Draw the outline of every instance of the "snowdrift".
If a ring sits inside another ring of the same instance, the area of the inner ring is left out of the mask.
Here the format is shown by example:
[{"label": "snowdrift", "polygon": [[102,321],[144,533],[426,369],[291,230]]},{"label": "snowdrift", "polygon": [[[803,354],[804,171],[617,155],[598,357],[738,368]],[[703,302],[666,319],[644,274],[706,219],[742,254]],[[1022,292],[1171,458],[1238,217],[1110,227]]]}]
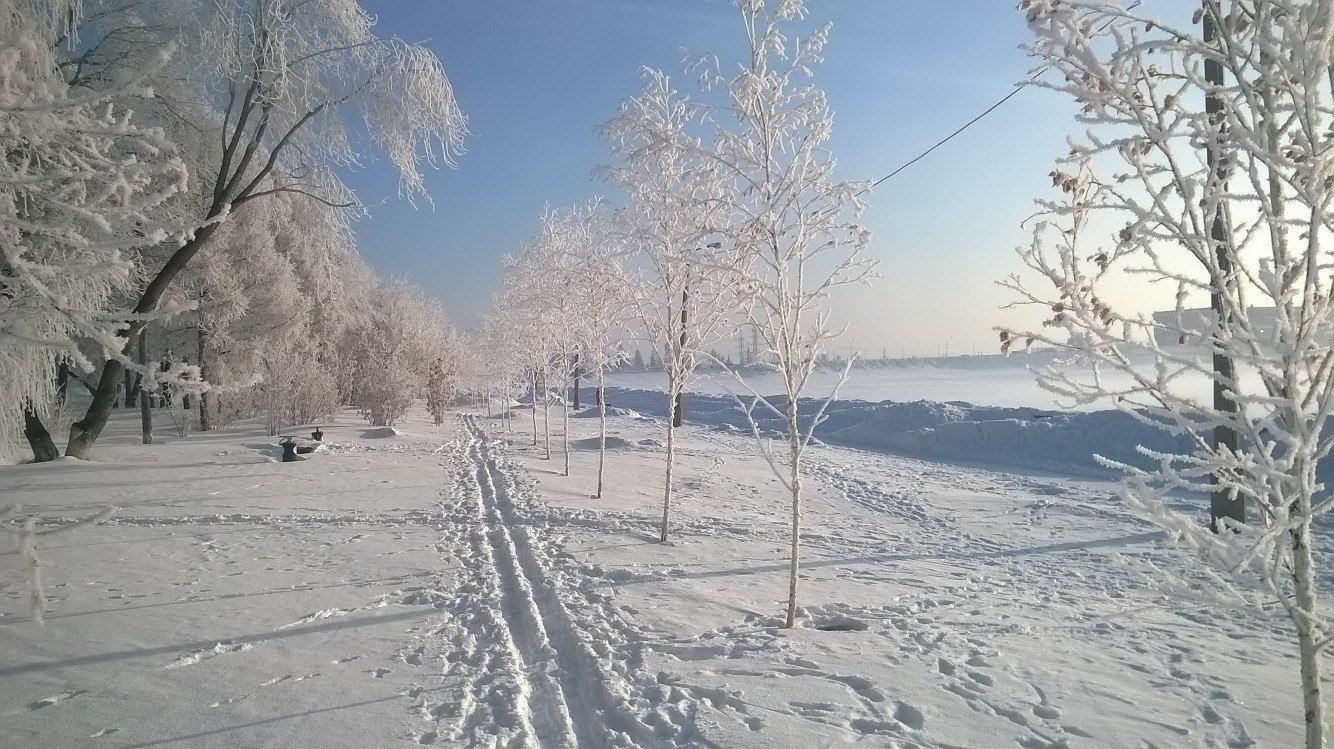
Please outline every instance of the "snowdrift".
[{"label": "snowdrift", "polygon": [[[1148,468],[1153,464],[1138,451],[1139,445],[1158,452],[1185,452],[1189,442],[1119,411],[1066,412],[1029,408],[978,406],[963,401],[939,402],[922,400],[909,402],[841,400],[831,403],[815,435],[822,442],[919,458],[1102,478],[1113,478],[1117,473],[1103,466],[1094,456]],[[728,431],[749,430],[747,419],[732,396],[689,394],[685,406],[687,422]],[[608,403],[656,418],[666,417],[666,398],[661,392],[634,389],[608,388]],[[759,408],[754,412],[762,429],[776,437],[781,436],[782,422]],[[1322,481],[1334,480],[1334,464],[1327,462],[1320,471]],[[812,400],[801,409],[812,414],[818,407],[818,401]],[[769,399],[779,408],[786,399],[776,396]]]}]

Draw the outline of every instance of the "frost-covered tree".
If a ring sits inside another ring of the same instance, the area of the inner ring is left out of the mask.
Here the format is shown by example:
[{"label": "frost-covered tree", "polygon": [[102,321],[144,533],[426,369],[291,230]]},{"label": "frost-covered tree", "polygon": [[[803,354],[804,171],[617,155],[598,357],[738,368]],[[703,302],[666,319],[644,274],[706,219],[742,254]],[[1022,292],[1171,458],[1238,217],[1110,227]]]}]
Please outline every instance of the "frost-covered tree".
[{"label": "frost-covered tree", "polygon": [[[784,385],[781,401],[755,393],[745,408],[761,452],[789,494],[791,514],[790,577],[785,626],[794,627],[798,581],[803,480],[802,458],[827,405],[837,395],[837,385],[812,412],[803,412],[801,400],[830,339],[842,332],[831,325],[828,296],[837,287],[869,280],[873,263],[863,255],[870,233],[850,219],[861,207],[857,197],[864,186],[834,178],[835,162],[827,147],[833,119],[822,90],[808,80],[828,37],[827,24],[790,44],[784,26],[806,14],[799,0],[784,0],[772,8],[760,0],[738,2],[750,57],[730,77],[720,73],[716,57],[700,57],[694,62],[706,86],[719,88],[727,94],[727,105],[713,115],[718,127],[716,154],[734,180],[728,193],[732,219],[730,238],[741,250],[745,263],[738,290],[750,303],[750,317]],[[767,410],[784,423],[787,437],[781,449],[764,436],[753,415],[755,409]]]},{"label": "frost-covered tree", "polygon": [[375,292],[375,304],[372,318],[359,334],[360,343],[356,356],[360,366],[354,390],[354,403],[372,425],[392,426],[425,390],[432,365],[439,359],[447,357],[452,361],[458,354],[452,350],[453,332],[438,301],[427,297],[420,289],[403,280],[392,280],[381,283]]},{"label": "frost-covered tree", "polygon": [[623,246],[613,232],[607,217],[594,204],[571,214],[571,252],[568,258],[569,266],[565,272],[569,277],[567,288],[575,310],[572,324],[580,344],[580,365],[594,375],[599,419],[599,452],[595,498],[602,498],[606,458],[606,417],[605,372],[625,359],[625,352],[619,345],[627,330],[627,325],[634,312],[634,284],[622,265]]},{"label": "frost-covered tree", "polygon": [[469,356],[470,365],[465,363],[465,371],[469,373],[470,389],[489,398],[498,398],[503,428],[512,429],[512,406],[516,398],[521,396],[527,386],[525,353],[520,349],[519,338],[515,330],[517,321],[505,315],[498,298],[492,308],[483,316],[481,328],[472,346],[463,349]]},{"label": "frost-covered tree", "polygon": [[[630,309],[632,284],[620,265],[621,245],[616,240],[597,200],[585,206],[544,213],[539,234],[511,266],[507,282],[515,302],[521,303],[530,334],[541,339],[537,345],[547,353],[545,372],[549,377],[572,388],[580,371],[593,371],[601,394],[606,366],[622,357],[615,345]],[[601,496],[605,462],[605,406],[599,396],[599,460],[597,496]],[[565,476],[570,474],[569,432],[569,399],[563,399],[562,427]]]},{"label": "frost-covered tree", "polygon": [[[129,111],[114,104],[115,99],[136,86],[135,76],[147,71],[126,68],[98,94],[71,89],[61,72],[54,44],[67,33],[73,5],[7,0],[0,1],[0,379],[6,390],[0,402],[0,454],[10,453],[18,432],[25,432],[37,460],[50,460],[59,454],[43,422],[55,400],[65,368],[91,371],[104,351],[122,357],[124,321],[105,313],[115,295],[129,292],[136,280],[133,250],[170,238],[155,218],[158,207],[185,186],[186,170],[161,131],[134,124]],[[144,64],[161,64],[161,56]]]},{"label": "frost-covered tree", "polygon": [[[352,206],[356,201],[333,171],[354,161],[368,148],[378,150],[399,170],[401,187],[409,197],[424,196],[421,162],[449,162],[458,151],[466,124],[437,58],[425,47],[375,36],[372,18],[352,0],[105,0],[89,15],[75,68],[82,81],[93,87],[121,66],[171,40],[179,52],[149,80],[157,94],[159,116],[177,123],[173,133],[194,132],[193,142],[184,145],[200,168],[191,177],[196,199],[180,208],[197,228],[187,240],[167,247],[162,261],[146,269],[146,282],[131,305],[127,334],[132,338],[142,325],[138,317],[155,311],[178,276],[208,244],[226,217],[278,194],[300,195],[332,207]],[[84,456],[105,425],[123,368],[114,358],[106,362],[87,414],[72,426],[66,454]]]},{"label": "frost-covered tree", "polygon": [[[1205,562],[1214,604],[1250,601],[1260,610],[1280,610],[1290,619],[1298,644],[1307,748],[1326,746],[1321,659],[1334,629],[1318,598],[1314,520],[1334,508],[1334,501],[1316,473],[1334,445],[1328,422],[1334,410],[1334,250],[1330,208],[1334,186],[1334,94],[1331,90],[1334,3],[1327,0],[1205,0],[1195,22],[1203,21],[1210,33],[1143,15],[1131,8],[1094,0],[1026,0],[1021,4],[1035,36],[1030,51],[1057,74],[1038,81],[1075,99],[1086,133],[1052,174],[1060,198],[1040,202],[1045,215],[1031,246],[1019,252],[1038,285],[1016,276],[1008,282],[1021,301],[1051,311],[1039,331],[1000,330],[1004,346],[1026,339],[1068,350],[1089,369],[1042,372],[1043,386],[1078,403],[1104,401],[1177,435],[1185,448],[1178,454],[1144,453],[1143,465],[1125,467],[1124,498]],[[1242,521],[1221,512],[1210,525],[1172,509],[1165,497],[1182,491],[1221,494],[1226,503],[1253,509]],[[1127,285],[1170,310],[1153,316],[1117,301]],[[1219,399],[1200,397],[1198,382],[1218,385]]]},{"label": "frost-covered tree", "polygon": [[[505,314],[522,322],[521,335],[526,339],[534,378],[534,410],[538,393],[537,381],[540,377],[543,406],[546,460],[550,458],[550,381],[565,384],[572,378],[579,346],[578,331],[572,326],[574,306],[569,290],[568,266],[571,249],[571,217],[548,208],[542,216],[538,234],[524,246],[520,254],[507,263],[504,294]],[[569,470],[568,431],[568,399],[562,398],[565,453],[565,475]]]},{"label": "frost-covered tree", "polygon": [[647,342],[652,346],[650,362],[657,361],[667,376],[668,416],[666,442],[666,466],[661,541],[668,540],[678,407],[700,360],[712,344],[723,337],[739,304],[733,285],[739,261],[734,247],[717,241],[725,216],[726,177],[723,163],[707,150],[697,133],[702,126],[703,109],[674,89],[668,77],[660,71],[645,69],[642,93],[621,102],[618,113],[602,127],[618,162],[606,170],[606,177],[626,191],[630,204],[618,212],[618,229],[631,256],[626,264],[641,274],[635,296]]},{"label": "frost-covered tree", "polygon": [[461,351],[460,341],[451,329],[446,329],[445,340],[441,340],[442,348],[448,347],[448,351],[442,351],[429,366],[426,387],[426,402],[427,408],[437,426],[443,425],[445,413],[453,402],[459,386]]}]

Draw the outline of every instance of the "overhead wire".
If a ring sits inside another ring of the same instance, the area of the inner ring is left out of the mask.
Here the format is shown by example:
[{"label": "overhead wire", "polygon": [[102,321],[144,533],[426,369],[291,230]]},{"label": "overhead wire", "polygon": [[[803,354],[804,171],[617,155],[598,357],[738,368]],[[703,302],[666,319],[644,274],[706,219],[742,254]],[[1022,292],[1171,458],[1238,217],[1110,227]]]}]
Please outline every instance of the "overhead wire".
[{"label": "overhead wire", "polygon": [[[1052,66],[1048,63],[1037,69],[1024,84],[1017,85],[1014,89],[964,124],[913,158],[898,167],[888,174],[873,182],[858,193],[863,193],[872,189],[902,172],[957,136],[995,110],[1022,91],[1028,83],[1035,81]],[[1141,0],[1135,0],[1125,7],[1126,12],[1132,10],[1141,4]],[[1097,30],[1101,31],[1112,23],[1110,19]]]}]

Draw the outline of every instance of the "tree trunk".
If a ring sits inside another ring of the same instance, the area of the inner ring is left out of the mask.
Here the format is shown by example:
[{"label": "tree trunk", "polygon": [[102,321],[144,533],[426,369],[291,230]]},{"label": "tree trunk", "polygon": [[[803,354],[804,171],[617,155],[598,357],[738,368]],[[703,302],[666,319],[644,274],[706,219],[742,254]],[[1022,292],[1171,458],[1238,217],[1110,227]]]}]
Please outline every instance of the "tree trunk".
[{"label": "tree trunk", "polygon": [[137,395],[139,386],[140,376],[131,374],[126,372],[124,378],[125,393],[124,398],[124,405],[126,409],[133,408],[137,400]]},{"label": "tree trunk", "polygon": [[[148,445],[153,444],[152,421],[150,394],[146,388],[140,387],[140,403],[142,438],[143,444]],[[147,341],[145,332],[140,332],[138,339],[138,362],[143,368],[147,363]]]},{"label": "tree trunk", "polygon": [[[687,333],[688,287],[682,290],[682,306],[680,312],[680,319],[681,329],[679,339],[681,364],[685,366],[685,360],[688,355],[686,351]],[[672,419],[672,425],[677,428],[683,425],[684,410],[683,393],[683,382],[682,387],[676,391],[675,409]]]},{"label": "tree trunk", "polygon": [[[210,431],[212,426],[210,410],[212,398],[208,390],[200,391],[198,402],[200,431]],[[198,327],[197,334],[198,365],[200,369],[200,377],[205,383],[209,382],[210,376],[206,361],[206,339],[203,327]]]},{"label": "tree trunk", "polygon": [[580,396],[579,392],[580,384],[580,379],[579,354],[574,354],[574,368],[572,377],[573,381],[572,398],[573,407],[577,411],[580,407]]},{"label": "tree trunk", "polygon": [[63,361],[58,364],[56,374],[56,384],[57,402],[62,408],[67,401],[68,391],[69,367],[67,362]]},{"label": "tree trunk", "polygon": [[543,393],[543,414],[545,455],[544,459],[550,460],[551,456],[550,435],[550,401],[549,397],[548,384],[545,373],[542,375]]},{"label": "tree trunk", "polygon": [[[1226,419],[1238,412],[1238,404],[1228,396],[1228,383],[1235,379],[1235,364],[1226,346],[1231,320],[1223,299],[1237,282],[1233,275],[1232,239],[1225,206],[1220,200],[1210,221],[1210,237],[1219,272],[1211,292],[1211,308],[1216,315],[1217,329],[1211,339],[1214,376],[1213,385],[1213,408]],[[1224,519],[1238,523],[1245,523],[1245,498],[1237,492],[1223,487],[1223,478],[1216,474],[1211,479],[1218,488],[1211,492],[1210,509],[1210,526],[1216,533],[1222,529],[1220,522]],[[1226,192],[1225,170],[1220,143],[1206,148],[1206,161],[1211,174],[1204,189]],[[1238,448],[1238,434],[1232,426],[1221,422],[1214,428],[1213,445],[1216,450],[1236,452]],[[1203,0],[1203,41],[1209,46],[1217,43],[1218,30],[1210,4],[1211,0]],[[1224,67],[1218,59],[1205,58],[1204,72],[1206,83],[1221,87],[1224,81]],[[1205,97],[1206,115],[1211,118],[1223,116],[1223,103],[1221,97],[1209,90]]]},{"label": "tree trunk", "polygon": [[562,412],[562,436],[564,460],[564,475],[569,477],[570,473],[569,423],[569,417],[570,405],[568,401],[563,405]]},{"label": "tree trunk", "polygon": [[59,457],[59,451],[47,429],[29,403],[24,409],[24,432],[33,453],[33,462],[38,463],[51,461]]},{"label": "tree trunk", "polygon": [[[108,360],[85,416],[71,426],[66,455],[83,459],[106,425],[124,368],[118,361]],[[177,249],[158,274],[146,287],[133,311],[137,314],[146,314],[154,311],[172,281],[205,244],[217,229],[218,223],[210,223],[196,231],[194,237]],[[127,352],[147,323],[141,320],[131,323],[126,332],[127,342],[123,351]],[[210,220],[221,214],[223,207],[220,203],[207,214]]]},{"label": "tree trunk", "polygon": [[1294,557],[1293,571],[1295,602],[1303,617],[1295,621],[1298,636],[1306,741],[1306,749],[1325,749],[1325,725],[1321,678],[1322,674],[1322,659],[1319,644],[1321,634],[1312,618],[1317,610],[1316,574],[1311,543],[1309,511],[1302,525],[1291,532]]},{"label": "tree trunk", "polygon": [[673,419],[675,410],[676,397],[675,388],[669,386],[668,401],[669,413],[667,423],[666,452],[666,471],[664,493],[663,515],[661,528],[660,541],[666,542],[668,538],[669,517],[672,495],[672,477],[674,462],[674,437],[675,427]]},{"label": "tree trunk", "polygon": [[789,432],[791,471],[790,481],[791,485],[791,540],[789,594],[785,627],[791,628],[795,627],[795,621],[799,568],[801,491],[802,487],[800,468],[801,447],[797,421],[795,398],[789,398]]},{"label": "tree trunk", "polygon": [[534,370],[532,382],[532,414],[533,432],[532,445],[536,446],[538,442],[537,411],[538,385],[537,373]]},{"label": "tree trunk", "polygon": [[595,497],[601,499],[603,491],[606,449],[606,413],[605,400],[601,395],[604,384],[604,369],[599,365],[598,370],[598,396],[597,401],[599,412],[599,458],[597,474],[597,485]]}]

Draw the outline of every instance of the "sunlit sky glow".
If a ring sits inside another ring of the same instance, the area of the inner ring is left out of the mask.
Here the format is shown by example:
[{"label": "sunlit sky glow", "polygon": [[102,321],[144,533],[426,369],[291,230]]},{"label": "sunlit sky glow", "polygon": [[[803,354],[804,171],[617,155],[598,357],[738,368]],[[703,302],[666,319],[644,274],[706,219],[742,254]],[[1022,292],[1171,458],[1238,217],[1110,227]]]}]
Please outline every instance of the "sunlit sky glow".
[{"label": "sunlit sky glow", "polygon": [[[613,114],[619,100],[638,91],[638,67],[657,66],[673,74],[683,89],[693,90],[694,80],[680,71],[683,50],[715,53],[725,62],[737,59],[743,39],[733,7],[723,0],[564,0],[560,2],[444,0],[366,0],[383,33],[425,43],[438,53],[474,132],[456,170],[443,169],[426,177],[436,206],[412,206],[397,198],[393,173],[374,160],[348,177],[373,212],[356,226],[362,253],[382,272],[406,275],[442,300],[464,328],[470,326],[498,286],[503,258],[534,233],[543,205],[566,206],[612,191],[592,175],[610,156],[595,130]],[[1054,93],[1029,88],[930,156],[874,190],[862,220],[874,232],[872,251],[882,276],[872,287],[840,299],[838,313],[852,325],[843,343],[872,355],[926,355],[996,351],[994,324],[1037,320],[1033,314],[1000,310],[1012,296],[994,282],[1019,268],[1013,248],[1030,240],[1021,223],[1035,211],[1034,198],[1052,195],[1048,174],[1074,128],[1073,106]],[[1020,48],[1028,33],[1022,17],[1008,0],[809,0],[810,22],[833,21],[832,37],[814,80],[826,91],[835,115],[832,149],[843,178],[873,180],[885,175],[1008,93],[1035,65]],[[1158,0],[1171,11],[1186,8],[1185,2]]]}]

